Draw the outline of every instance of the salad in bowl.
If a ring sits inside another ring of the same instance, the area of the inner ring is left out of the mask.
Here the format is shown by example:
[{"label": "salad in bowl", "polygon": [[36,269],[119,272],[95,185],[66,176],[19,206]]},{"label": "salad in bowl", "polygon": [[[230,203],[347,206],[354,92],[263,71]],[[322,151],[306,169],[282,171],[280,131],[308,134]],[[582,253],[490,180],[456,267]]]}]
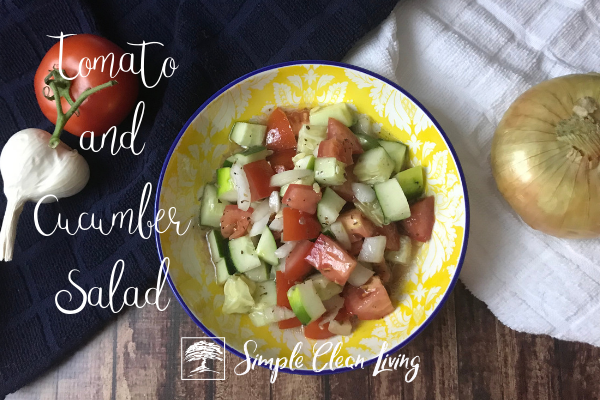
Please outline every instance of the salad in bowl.
[{"label": "salad in bowl", "polygon": [[200,225],[209,229],[207,240],[218,283],[224,285],[223,313],[246,314],[257,328],[275,322],[281,330],[302,327],[307,339],[325,339],[337,335],[351,335],[354,326],[361,320],[377,320],[389,315],[394,309],[386,285],[394,286],[393,271],[395,264],[410,264],[413,245],[430,240],[435,220],[433,196],[423,197],[425,185],[423,166],[410,166],[407,146],[401,142],[382,139],[370,129],[372,124],[368,115],[359,115],[348,103],[336,103],[320,107],[291,110],[276,108],[269,115],[265,125],[238,121],[233,126],[229,139],[241,148],[226,159],[216,173],[216,181],[206,185],[201,200]]},{"label": "salad in bowl", "polygon": [[178,220],[192,222],[185,235],[169,230],[156,236],[159,257],[168,265],[167,279],[178,301],[200,329],[242,359],[305,356],[303,368],[280,368],[281,371],[305,374],[343,372],[350,367],[338,366],[314,372],[313,366],[322,367],[333,355],[314,352],[318,345],[331,343],[339,358],[365,359],[364,366],[405,345],[431,321],[455,285],[466,251],[469,217],[467,193],[459,162],[440,126],[412,96],[393,83],[366,70],[339,63],[304,61],[271,66],[244,76],[220,90],[191,116],[172,146],[163,167],[157,191],[155,211],[176,209]]}]

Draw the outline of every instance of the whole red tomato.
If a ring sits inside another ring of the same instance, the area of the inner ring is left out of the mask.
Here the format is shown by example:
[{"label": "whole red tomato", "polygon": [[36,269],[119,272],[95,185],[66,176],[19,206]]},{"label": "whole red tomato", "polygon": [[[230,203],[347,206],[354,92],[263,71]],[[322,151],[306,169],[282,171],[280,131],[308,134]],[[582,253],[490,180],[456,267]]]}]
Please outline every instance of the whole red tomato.
[{"label": "whole red tomato", "polygon": [[[86,131],[93,131],[95,135],[100,135],[106,132],[109,128],[122,122],[132,109],[135,104],[138,93],[138,79],[134,73],[119,71],[119,61],[124,52],[119,46],[102,37],[90,34],[81,34],[67,37],[63,41],[63,50],[62,67],[69,78],[78,74],[80,60],[85,57],[89,58],[92,66],[95,58],[102,56],[107,57],[110,52],[114,54],[113,78],[110,74],[111,57],[106,60],[103,72],[101,71],[102,59],[99,59],[95,69],[88,69],[83,62],[81,74],[88,76],[78,76],[72,81],[70,89],[71,98],[75,101],[83,91],[114,79],[118,81],[117,85],[101,90],[89,96],[79,107],[79,113],[72,116],[67,123],[64,129],[69,133],[80,136]],[[56,43],[46,54],[42,60],[35,74],[34,83],[35,92],[38,103],[43,113],[55,125],[57,118],[57,114],[55,101],[44,98],[44,79],[53,67],[58,67],[60,43]],[[61,102],[64,113],[68,111],[70,106],[64,97]],[[128,66],[129,58],[127,56],[125,66]]]}]

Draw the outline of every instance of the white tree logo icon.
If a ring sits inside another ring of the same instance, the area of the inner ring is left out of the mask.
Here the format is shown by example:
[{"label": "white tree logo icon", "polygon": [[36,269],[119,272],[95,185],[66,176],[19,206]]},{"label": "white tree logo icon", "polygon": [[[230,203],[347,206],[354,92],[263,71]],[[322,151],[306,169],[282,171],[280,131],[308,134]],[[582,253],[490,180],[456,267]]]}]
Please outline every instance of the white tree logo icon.
[{"label": "white tree logo icon", "polygon": [[206,364],[207,360],[213,360],[223,361],[223,354],[222,347],[211,341],[197,341],[188,347],[185,352],[185,362],[188,363],[197,361],[201,361],[201,365],[191,371],[188,376],[205,372],[213,372],[219,374],[219,371],[211,370]]}]

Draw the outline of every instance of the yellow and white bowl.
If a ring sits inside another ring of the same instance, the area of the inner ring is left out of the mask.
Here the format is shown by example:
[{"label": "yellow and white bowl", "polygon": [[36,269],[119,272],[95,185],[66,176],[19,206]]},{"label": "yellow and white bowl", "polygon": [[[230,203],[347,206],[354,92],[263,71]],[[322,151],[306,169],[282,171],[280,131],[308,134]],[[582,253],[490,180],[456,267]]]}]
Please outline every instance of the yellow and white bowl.
[{"label": "yellow and white bowl", "polygon": [[[154,210],[176,208],[178,220],[193,221],[188,232],[180,237],[172,227],[156,238],[160,258],[169,257],[168,281],[179,302],[197,325],[210,337],[225,337],[226,349],[244,358],[244,343],[253,339],[258,347],[249,346],[255,356],[289,358],[296,344],[300,342],[305,368],[284,371],[305,374],[314,373],[312,363],[315,341],[305,339],[300,329],[280,330],[277,325],[255,328],[247,316],[222,314],[221,307],[224,299],[222,286],[217,285],[203,230],[198,226],[199,202],[197,194],[201,187],[214,179],[215,173],[232,148],[227,136],[235,121],[263,120],[274,107],[299,108],[341,102],[353,104],[360,113],[368,114],[374,122],[374,129],[390,133],[392,139],[401,141],[409,146],[411,162],[426,167],[427,195],[434,195],[436,220],[432,240],[419,248],[412,264],[402,268],[401,277],[390,295],[396,308],[392,314],[379,321],[362,321],[351,337],[336,337],[320,342],[342,343],[340,356],[366,359],[365,365],[376,360],[385,342],[389,353],[395,351],[410,341],[431,321],[453,288],[458,278],[466,250],[469,224],[469,213],[467,191],[458,159],[448,139],[437,122],[412,96],[395,84],[369,71],[341,63],[305,61],[274,65],[253,72],[229,84],[204,103],[187,122],[171,147],[161,173]],[[327,368],[320,373],[342,372],[349,368]],[[330,354],[317,358],[317,365],[322,365],[329,360]]]}]

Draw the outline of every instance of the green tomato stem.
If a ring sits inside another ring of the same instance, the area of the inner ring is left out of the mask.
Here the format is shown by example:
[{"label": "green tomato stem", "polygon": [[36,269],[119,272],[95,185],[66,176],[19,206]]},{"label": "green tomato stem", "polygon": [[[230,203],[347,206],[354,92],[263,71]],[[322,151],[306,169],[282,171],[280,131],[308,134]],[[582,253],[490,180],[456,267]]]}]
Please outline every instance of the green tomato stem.
[{"label": "green tomato stem", "polygon": [[[77,113],[80,105],[91,95],[101,90],[118,84],[117,80],[112,80],[92,88],[86,89],[74,102],[68,93],[61,95],[61,90],[58,86],[58,84],[63,84],[62,80],[65,80],[59,74],[57,69],[53,69],[47,78],[46,81],[53,93],[53,100],[56,104],[57,114],[57,118],[54,131],[49,142],[49,147],[55,148],[59,145],[62,132],[67,122],[73,114]],[[64,114],[61,101],[64,96],[70,105],[69,110]],[[55,79],[49,79],[51,75]]]}]

